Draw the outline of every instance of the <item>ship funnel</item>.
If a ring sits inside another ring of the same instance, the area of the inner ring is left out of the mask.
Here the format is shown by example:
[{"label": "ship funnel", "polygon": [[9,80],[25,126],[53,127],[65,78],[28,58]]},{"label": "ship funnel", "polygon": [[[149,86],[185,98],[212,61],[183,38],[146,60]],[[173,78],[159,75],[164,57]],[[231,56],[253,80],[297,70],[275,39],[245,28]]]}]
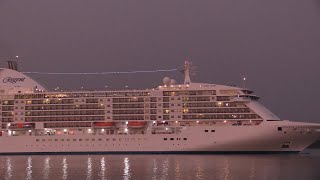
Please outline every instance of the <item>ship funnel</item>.
[{"label": "ship funnel", "polygon": [[18,71],[18,65],[16,61],[7,61],[8,65],[8,69],[9,69],[13,70]]}]

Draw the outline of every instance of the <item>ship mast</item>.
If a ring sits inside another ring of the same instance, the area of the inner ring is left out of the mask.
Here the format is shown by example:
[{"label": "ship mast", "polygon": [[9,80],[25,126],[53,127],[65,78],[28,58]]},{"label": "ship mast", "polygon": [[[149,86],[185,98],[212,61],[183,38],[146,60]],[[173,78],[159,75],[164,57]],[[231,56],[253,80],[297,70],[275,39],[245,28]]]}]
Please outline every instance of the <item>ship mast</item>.
[{"label": "ship mast", "polygon": [[190,74],[191,64],[193,64],[189,61],[185,61],[184,64],[184,83],[185,85],[189,85],[191,83]]}]

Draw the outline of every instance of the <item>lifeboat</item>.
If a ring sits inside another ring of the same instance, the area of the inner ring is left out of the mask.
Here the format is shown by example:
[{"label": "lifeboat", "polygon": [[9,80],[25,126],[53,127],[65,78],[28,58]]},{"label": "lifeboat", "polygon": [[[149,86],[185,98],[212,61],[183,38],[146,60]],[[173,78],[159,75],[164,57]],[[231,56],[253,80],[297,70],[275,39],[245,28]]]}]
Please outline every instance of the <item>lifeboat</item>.
[{"label": "lifeboat", "polygon": [[129,121],[128,123],[128,127],[133,128],[142,128],[142,127],[146,126],[147,122],[145,121]]},{"label": "lifeboat", "polygon": [[114,122],[94,122],[94,127],[99,128],[109,128],[113,126],[114,126]]},{"label": "lifeboat", "polygon": [[28,129],[33,128],[35,127],[31,125],[33,124],[25,123],[19,123],[15,124],[11,124],[10,129],[17,129],[15,130],[24,129]]},{"label": "lifeboat", "polygon": [[24,124],[20,123],[18,123],[17,126],[17,128],[23,128]]}]

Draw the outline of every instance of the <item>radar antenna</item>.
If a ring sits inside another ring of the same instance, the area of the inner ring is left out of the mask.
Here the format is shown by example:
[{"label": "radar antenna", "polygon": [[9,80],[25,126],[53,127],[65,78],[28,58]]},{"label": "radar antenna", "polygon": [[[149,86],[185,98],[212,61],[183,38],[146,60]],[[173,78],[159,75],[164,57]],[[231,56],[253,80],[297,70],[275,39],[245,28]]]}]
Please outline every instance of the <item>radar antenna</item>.
[{"label": "radar antenna", "polygon": [[189,85],[191,83],[190,74],[191,67],[192,63],[189,61],[187,59],[184,63],[184,83],[185,85]]}]

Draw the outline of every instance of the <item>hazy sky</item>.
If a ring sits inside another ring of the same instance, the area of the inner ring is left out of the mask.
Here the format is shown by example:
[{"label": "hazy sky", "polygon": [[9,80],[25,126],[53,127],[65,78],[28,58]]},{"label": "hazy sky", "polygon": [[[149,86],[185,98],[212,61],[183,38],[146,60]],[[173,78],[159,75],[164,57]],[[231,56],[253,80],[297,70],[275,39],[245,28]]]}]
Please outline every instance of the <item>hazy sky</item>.
[{"label": "hazy sky", "polygon": [[[20,66],[23,71],[64,72],[92,72],[166,69],[181,67],[185,58],[189,57],[198,68],[196,76],[192,77],[194,81],[224,84],[239,84],[242,75],[246,75],[248,79],[248,86],[260,96],[264,104],[283,119],[303,121],[320,122],[320,80],[320,0],[164,0],[21,0],[0,0],[0,50],[1,66],[5,66],[4,61],[16,55],[20,55]],[[132,88],[150,88],[161,84],[163,76],[171,76],[182,82],[182,77],[179,72],[167,73],[96,76],[32,76],[50,89],[59,86],[69,89],[79,89],[82,85],[87,89],[101,89],[106,85],[112,88],[122,88],[127,85]]]}]

